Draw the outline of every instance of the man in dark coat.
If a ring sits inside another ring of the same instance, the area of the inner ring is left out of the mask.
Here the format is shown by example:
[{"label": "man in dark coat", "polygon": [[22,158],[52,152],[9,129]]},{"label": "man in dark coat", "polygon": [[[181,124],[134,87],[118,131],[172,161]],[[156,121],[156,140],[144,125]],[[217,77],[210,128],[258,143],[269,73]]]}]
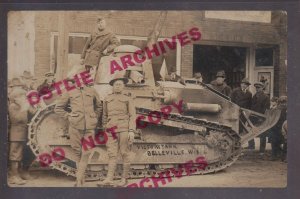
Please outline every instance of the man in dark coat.
[{"label": "man in dark coat", "polygon": [[249,90],[249,87],[251,84],[247,78],[244,78],[241,83],[239,88],[234,89],[232,93],[231,94],[231,101],[236,104],[243,108],[249,109],[251,108],[252,94]]},{"label": "man in dark coat", "polygon": [[[286,122],[287,116],[287,96],[281,96],[278,100],[278,104],[277,108],[281,110],[280,118],[279,119],[275,126],[271,129],[272,135],[272,143],[271,141],[272,149],[272,155],[271,160],[276,160],[281,157],[280,156],[280,155],[284,155],[284,150],[281,149],[281,144],[284,144],[284,138],[282,134],[282,127],[285,120]],[[281,153],[283,154],[280,154]]]},{"label": "man in dark coat", "polygon": [[[264,114],[266,110],[270,108],[270,101],[269,97],[265,94],[263,90],[264,89],[264,85],[262,82],[258,82],[254,84],[254,85],[256,89],[256,92],[252,99],[252,102],[251,109],[256,112]],[[264,133],[260,135],[260,153],[264,153],[266,145],[266,134]],[[250,140],[252,141],[249,141],[249,148],[255,148],[255,145],[254,140]],[[260,121],[255,121],[258,122]]]},{"label": "man in dark coat", "polygon": [[222,71],[218,71],[216,75],[216,79],[211,82],[210,85],[212,88],[223,94],[227,96],[230,96],[231,95],[231,91],[232,91],[230,87],[226,84],[225,80],[226,78],[224,70],[220,70]]},{"label": "man in dark coat", "polygon": [[106,30],[106,23],[104,18],[98,16],[97,21],[97,26],[95,32],[91,34],[91,35],[88,39],[84,47],[83,51],[81,55],[81,64],[85,64],[86,70],[90,70],[92,68],[96,68],[98,65],[100,60],[103,55],[107,55],[112,52],[113,52],[114,48],[115,48],[121,44],[114,34]]}]

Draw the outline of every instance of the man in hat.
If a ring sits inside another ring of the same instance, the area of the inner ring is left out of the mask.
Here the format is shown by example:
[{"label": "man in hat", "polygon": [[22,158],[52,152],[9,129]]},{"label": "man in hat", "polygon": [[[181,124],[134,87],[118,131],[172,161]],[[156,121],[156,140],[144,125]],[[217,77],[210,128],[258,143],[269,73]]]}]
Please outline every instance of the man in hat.
[{"label": "man in hat", "polygon": [[200,82],[204,81],[203,80],[202,74],[200,72],[196,72],[194,75],[194,77],[197,81],[197,83]]},{"label": "man in hat", "polygon": [[[94,137],[96,127],[98,126],[98,119],[101,115],[102,109],[102,103],[92,83],[86,85],[82,84],[82,87],[77,87],[71,91],[62,93],[64,94],[58,97],[54,111],[55,113],[69,121],[69,127],[68,131],[70,138],[71,145],[76,155],[76,162],[77,166],[76,181],[75,186],[82,186],[85,181],[84,177],[89,157],[91,150],[82,150],[81,140],[84,138],[88,139],[89,135]],[[73,76],[83,71],[80,67],[78,70],[71,70],[75,74],[68,74],[68,78],[72,81]],[[71,112],[67,112],[67,107],[70,107]]]},{"label": "man in hat", "polygon": [[30,72],[25,70],[21,76],[22,81],[24,82],[26,92],[27,91],[36,89],[35,88],[35,86],[34,86],[36,78],[30,74],[32,73]]},{"label": "man in hat", "polygon": [[21,88],[25,90],[26,87],[24,83],[23,82],[22,83],[20,79],[15,77],[16,78],[12,78],[8,83],[8,96],[9,98],[9,94],[16,88]]},{"label": "man in hat", "polygon": [[[256,89],[256,92],[253,97],[252,100],[251,110],[264,114],[266,110],[270,108],[270,101],[269,97],[265,94],[263,90],[264,88],[264,84],[261,82],[256,82],[254,85]],[[266,143],[266,133],[264,133],[260,135],[260,151],[261,155],[263,155],[265,151]],[[252,141],[249,141],[249,147],[250,149],[254,149],[255,148],[255,144],[254,140],[250,140]],[[258,122],[260,121],[255,121]]]},{"label": "man in hat", "polygon": [[9,105],[8,109],[10,126],[9,137],[10,146],[9,151],[9,161],[10,165],[9,180],[10,183],[20,185],[25,184],[27,179],[32,179],[28,172],[22,169],[22,164],[24,149],[25,144],[27,140],[27,126],[29,115],[35,113],[35,109],[29,105],[26,99],[26,91],[22,87],[21,82],[16,79],[13,79],[14,84],[12,85],[13,89],[10,93],[9,98]]},{"label": "man in hat", "polygon": [[211,82],[210,84],[212,88],[223,94],[227,96],[230,96],[232,90],[231,89],[226,83],[225,80],[226,79],[225,72],[224,70],[220,70],[222,71],[218,71],[216,75],[216,79]]},{"label": "man in hat", "polygon": [[98,183],[98,186],[108,185],[109,186],[116,186],[113,180],[117,164],[117,156],[120,152],[123,162],[123,171],[121,180],[118,184],[118,186],[125,186],[127,183],[128,174],[130,169],[131,151],[131,145],[134,138],[134,134],[136,127],[135,118],[136,120],[136,112],[133,99],[130,94],[124,92],[124,86],[129,80],[118,74],[109,84],[113,87],[113,92],[105,98],[103,106],[103,127],[107,129],[114,126],[117,126],[116,130],[117,134],[117,140],[112,135],[108,134],[108,140],[106,144],[108,154],[109,158],[108,171],[106,179],[102,182]]},{"label": "man in hat", "polygon": [[231,101],[236,104],[243,108],[250,109],[251,107],[252,94],[249,90],[249,87],[251,84],[248,79],[249,78],[244,78],[241,82],[240,87],[234,89],[231,94]]},{"label": "man in hat", "polygon": [[48,72],[44,74],[45,79],[41,85],[39,86],[38,86],[37,90],[40,96],[42,96],[48,93],[50,92],[48,91],[53,91],[54,89],[54,87],[52,86],[55,82],[54,73],[52,72]]},{"label": "man in hat", "polygon": [[114,48],[115,48],[121,44],[114,34],[106,30],[106,22],[104,18],[102,17],[98,17],[97,20],[97,25],[94,33],[91,34],[91,37],[89,37],[84,47],[83,51],[81,55],[81,64],[85,64],[86,70],[90,70],[90,68],[94,68],[98,67],[99,62],[101,58],[103,55],[107,55],[112,52],[113,52]]}]

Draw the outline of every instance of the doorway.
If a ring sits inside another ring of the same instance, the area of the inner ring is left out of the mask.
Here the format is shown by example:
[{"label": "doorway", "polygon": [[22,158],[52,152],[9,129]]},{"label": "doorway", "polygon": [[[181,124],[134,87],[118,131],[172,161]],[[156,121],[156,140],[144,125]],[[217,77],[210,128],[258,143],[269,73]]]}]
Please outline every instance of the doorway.
[{"label": "doorway", "polygon": [[197,45],[193,45],[193,74],[197,72],[201,73],[203,78],[203,82],[208,84],[215,79],[216,72],[220,70],[224,70],[226,74],[226,83],[232,88],[239,87],[240,82],[246,75],[246,68],[247,48],[245,47],[228,46],[212,45],[201,45],[195,44]]}]

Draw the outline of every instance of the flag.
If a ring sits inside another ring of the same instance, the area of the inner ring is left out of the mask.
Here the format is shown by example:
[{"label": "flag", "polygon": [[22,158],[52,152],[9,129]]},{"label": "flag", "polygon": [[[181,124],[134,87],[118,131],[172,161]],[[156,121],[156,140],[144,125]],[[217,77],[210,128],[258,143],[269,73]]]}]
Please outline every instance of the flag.
[{"label": "flag", "polygon": [[159,73],[162,78],[163,81],[165,81],[165,78],[168,73],[165,58],[164,60],[161,67],[160,73]]}]

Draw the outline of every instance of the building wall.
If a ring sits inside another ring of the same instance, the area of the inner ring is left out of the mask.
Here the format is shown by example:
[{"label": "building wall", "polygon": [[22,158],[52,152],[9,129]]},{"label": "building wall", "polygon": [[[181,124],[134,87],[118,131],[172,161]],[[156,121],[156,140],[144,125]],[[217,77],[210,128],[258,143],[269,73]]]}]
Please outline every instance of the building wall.
[{"label": "building wall", "polygon": [[35,49],[34,51],[35,43],[35,30],[34,23],[35,18],[33,12],[19,11],[18,12],[14,11],[10,11],[8,14],[8,56],[7,60],[8,66],[8,79],[22,75],[24,70],[30,71],[34,75],[35,53]]},{"label": "building wall", "polygon": [[[262,23],[215,19],[208,19],[204,17],[204,12],[194,11],[169,11],[164,27],[162,28],[161,37],[171,37],[183,31],[189,30],[192,27],[199,27],[202,33],[201,43],[207,41],[222,43],[236,43],[237,46],[242,45],[270,44],[279,46],[279,59],[278,64],[275,69],[275,82],[281,82],[274,85],[274,92],[280,94],[285,94],[286,90],[285,86],[287,73],[285,64],[286,56],[286,38],[282,36],[283,32],[281,25],[285,22],[272,19],[272,23]],[[155,22],[159,15],[160,11],[107,11],[103,12],[89,11],[72,11],[67,13],[68,21],[67,25],[70,32],[89,33],[93,31],[95,27],[95,18],[100,15],[105,17],[109,28],[118,35],[143,36],[147,36],[151,31]],[[43,12],[37,12],[35,20],[36,31],[35,54],[35,73],[39,76],[41,76],[50,69],[50,33],[58,30],[58,11],[45,11]],[[192,45],[185,45],[181,51],[181,75],[185,77],[191,77],[193,72],[193,49]]]}]

